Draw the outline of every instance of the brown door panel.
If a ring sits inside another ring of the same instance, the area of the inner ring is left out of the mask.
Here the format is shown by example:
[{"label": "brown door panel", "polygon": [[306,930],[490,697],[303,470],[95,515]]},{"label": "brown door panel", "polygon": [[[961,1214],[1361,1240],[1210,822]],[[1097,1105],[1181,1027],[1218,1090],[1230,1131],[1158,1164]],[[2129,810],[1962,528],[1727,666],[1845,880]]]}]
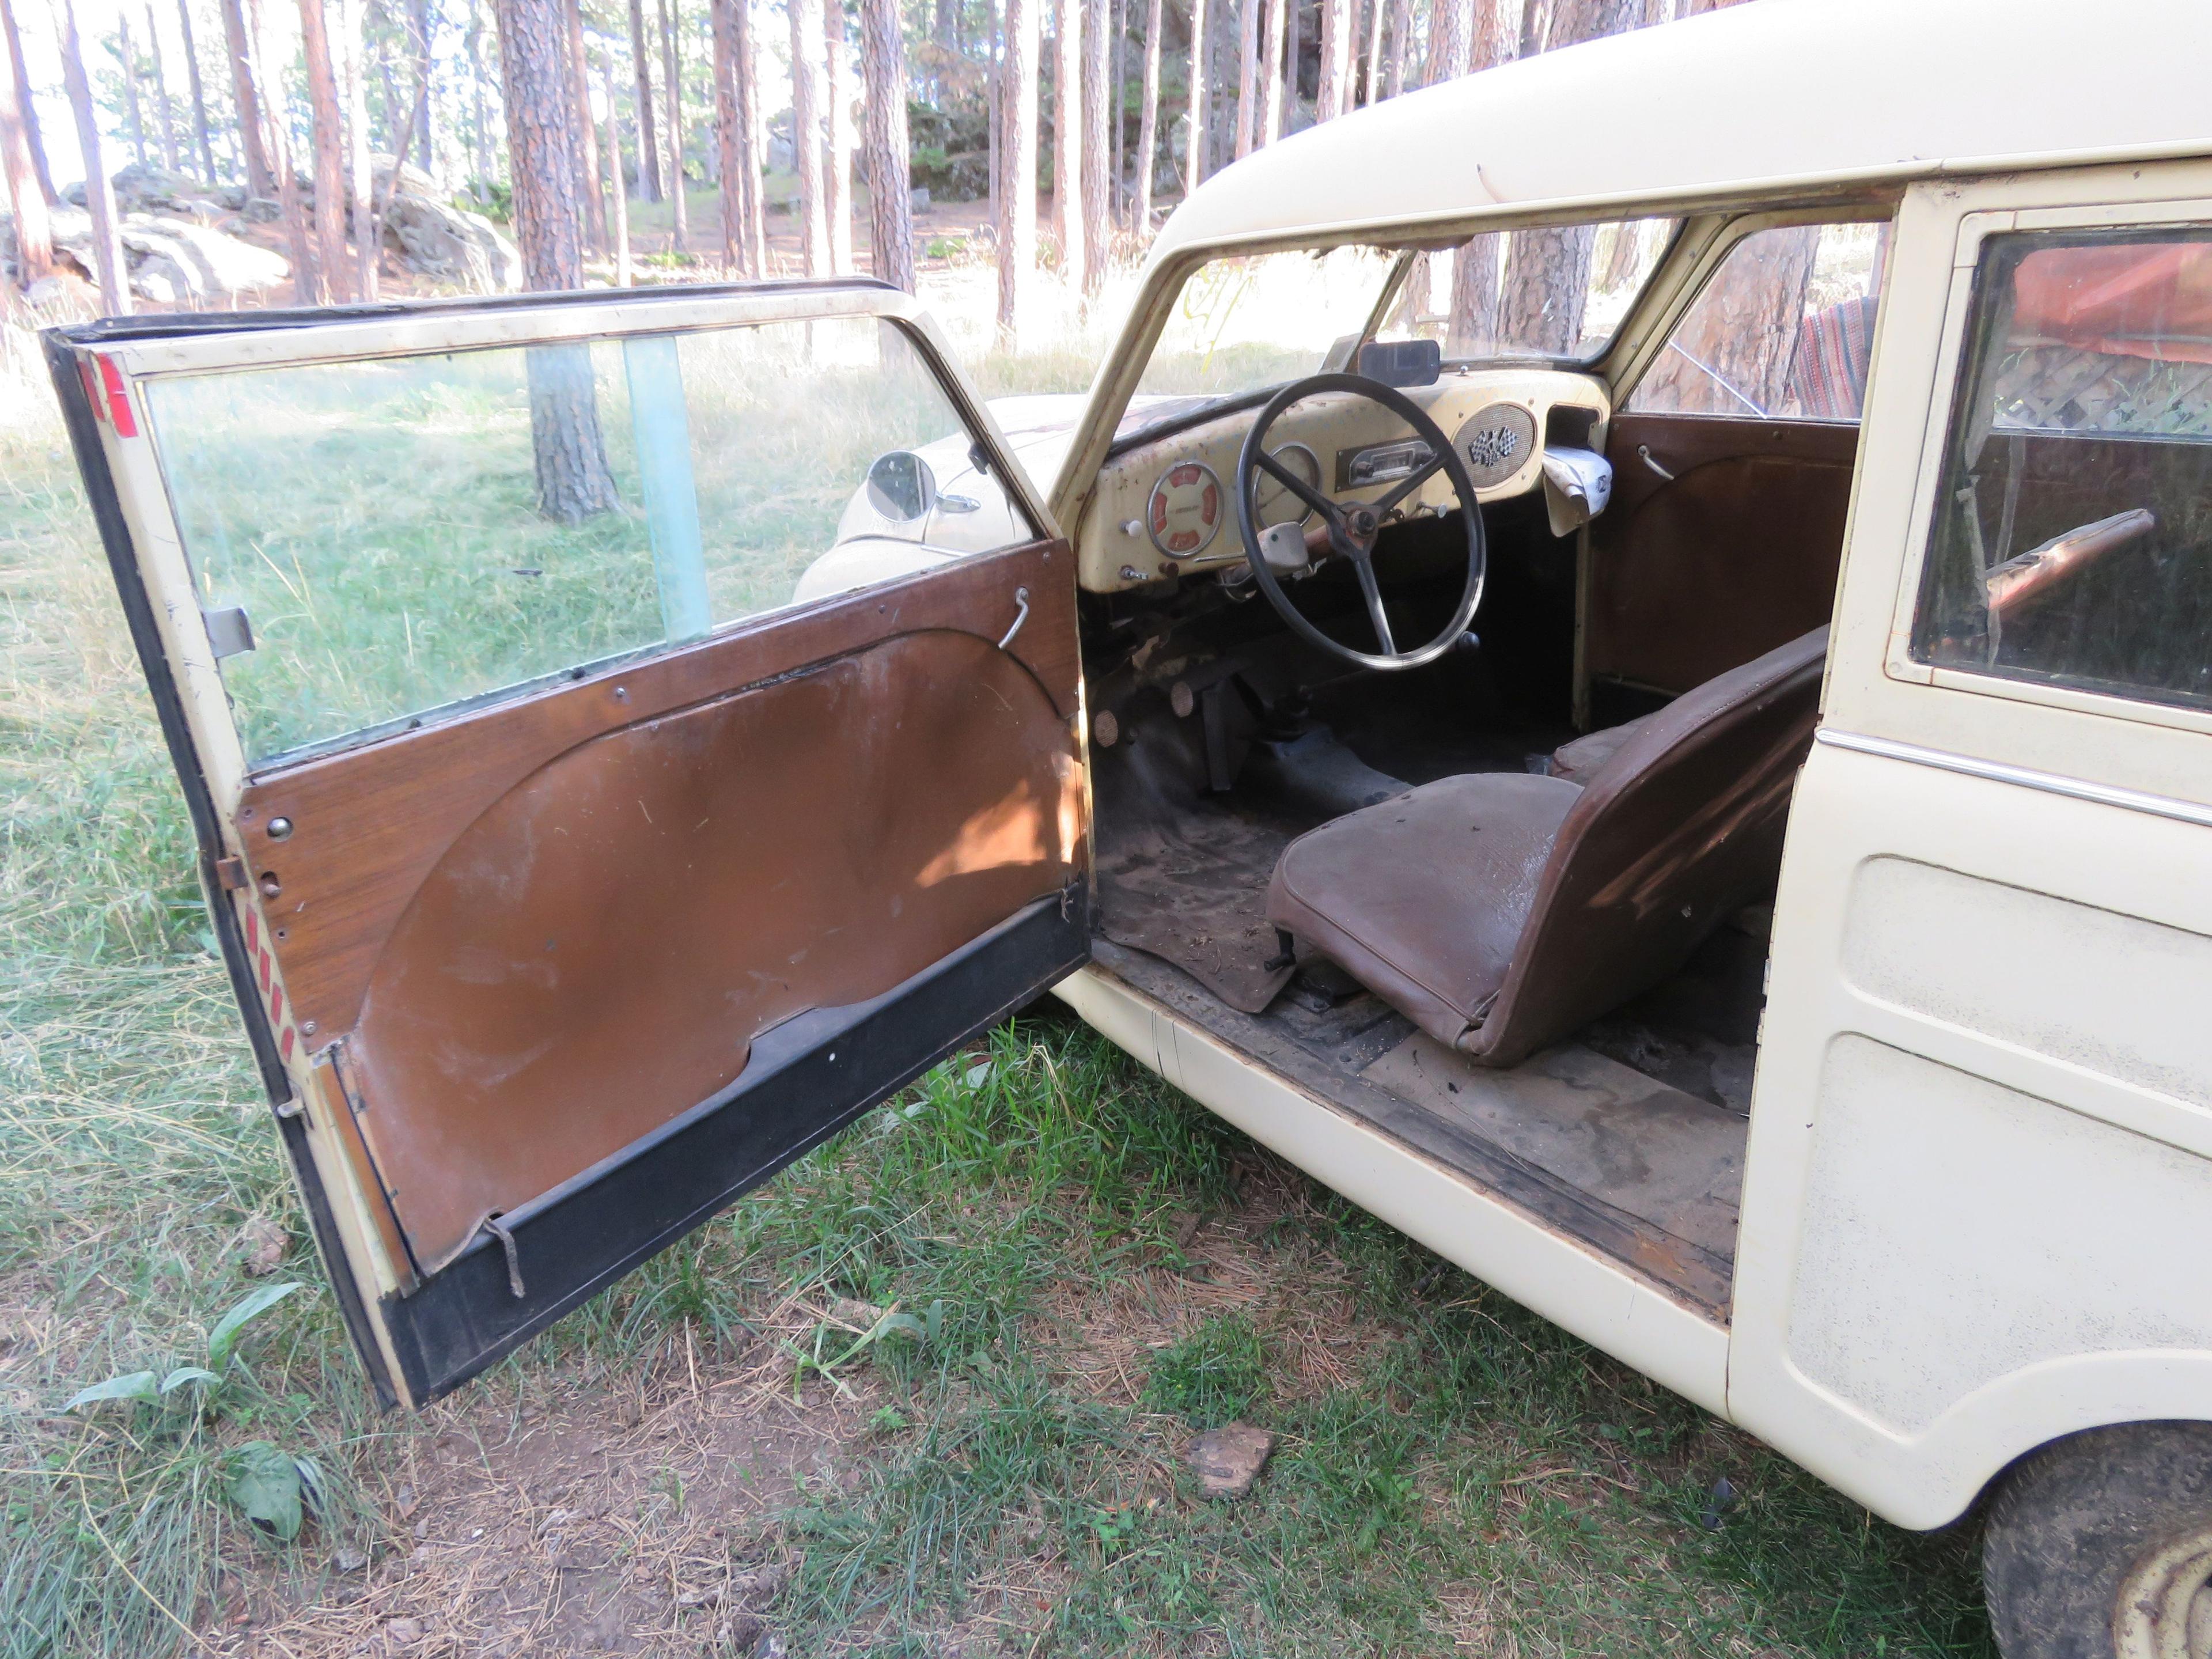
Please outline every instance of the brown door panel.
[{"label": "brown door panel", "polygon": [[[1584,615],[1583,661],[1586,677],[1682,693],[1828,623],[1832,615],[1858,439],[1856,425],[1668,414],[1617,416],[1607,438],[1615,486],[1609,510],[1594,524]],[[1673,479],[1662,478],[1643,458],[1644,450]]]},{"label": "brown door panel", "polygon": [[[815,610],[258,781],[248,795],[258,902],[300,1025],[315,1051],[340,1042],[360,1127],[418,1273],[430,1277],[477,1237],[486,1217],[515,1212],[743,1082],[756,1039],[806,1011],[868,1005],[1081,876],[1085,851],[1071,568],[1063,546],[1041,544],[826,603]],[[998,647],[1024,586],[1030,614],[1008,650]]]},{"label": "brown door panel", "polygon": [[[774,614],[689,647],[257,778],[244,793],[238,813],[285,992],[312,1050],[352,1029],[384,944],[439,860],[466,827],[509,790],[561,755],[599,735],[799,671],[902,634],[951,628],[995,641],[1014,623],[1017,589],[1029,589],[1030,617],[1008,647],[1064,717],[1076,711],[1079,680],[1072,559],[1062,544],[1037,543],[788,613]],[[291,827],[281,842],[267,833],[278,818]]]}]

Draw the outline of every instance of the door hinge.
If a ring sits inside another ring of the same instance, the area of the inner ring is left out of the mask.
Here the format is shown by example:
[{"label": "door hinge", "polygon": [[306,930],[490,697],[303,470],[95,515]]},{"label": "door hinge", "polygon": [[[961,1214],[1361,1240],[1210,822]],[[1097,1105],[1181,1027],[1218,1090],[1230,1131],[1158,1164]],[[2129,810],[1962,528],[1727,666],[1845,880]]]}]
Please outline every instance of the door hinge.
[{"label": "door hinge", "polygon": [[232,855],[220,858],[215,861],[215,872],[221,888],[226,892],[240,890],[247,885],[247,875],[245,862],[241,856]]},{"label": "door hinge", "polygon": [[214,658],[219,660],[257,649],[249,615],[243,606],[234,605],[203,611],[203,617]]}]

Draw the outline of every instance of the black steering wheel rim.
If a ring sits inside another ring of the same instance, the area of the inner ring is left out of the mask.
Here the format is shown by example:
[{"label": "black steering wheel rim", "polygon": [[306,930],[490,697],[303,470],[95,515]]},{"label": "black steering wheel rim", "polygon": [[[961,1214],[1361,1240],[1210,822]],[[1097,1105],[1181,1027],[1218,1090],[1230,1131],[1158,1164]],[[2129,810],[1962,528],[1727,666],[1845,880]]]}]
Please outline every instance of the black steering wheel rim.
[{"label": "black steering wheel rim", "polygon": [[[1237,461],[1235,481],[1237,513],[1246,558],[1261,590],[1286,624],[1312,645],[1360,665],[1384,672],[1416,667],[1443,655],[1465,635],[1480,604],[1486,570],[1486,540],[1473,483],[1455,448],[1425,411],[1396,389],[1360,374],[1324,372],[1286,385],[1263,407],[1244,440]],[[1308,490],[1267,457],[1264,440],[1277,418],[1292,404],[1329,391],[1349,392],[1376,403],[1404,420],[1431,451],[1431,460],[1386,492],[1377,503],[1355,503],[1347,507],[1318,489]],[[1469,547],[1468,580],[1452,619],[1436,636],[1418,648],[1399,651],[1389,631],[1370,562],[1382,523],[1378,514],[1411,494],[1435,471],[1443,470],[1455,489]],[[1260,471],[1270,471],[1327,520],[1333,554],[1351,559],[1357,569],[1381,653],[1364,653],[1329,636],[1292,605],[1261,549],[1255,498]],[[1361,512],[1372,522],[1363,531],[1350,520]]]}]

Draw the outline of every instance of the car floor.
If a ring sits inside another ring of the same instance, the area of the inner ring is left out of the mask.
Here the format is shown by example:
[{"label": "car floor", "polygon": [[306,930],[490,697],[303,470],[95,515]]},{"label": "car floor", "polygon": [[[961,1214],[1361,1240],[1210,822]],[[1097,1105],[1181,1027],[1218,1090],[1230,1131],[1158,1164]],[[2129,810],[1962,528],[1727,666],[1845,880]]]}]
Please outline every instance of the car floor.
[{"label": "car floor", "polygon": [[1281,849],[1305,830],[1422,782],[1475,770],[1522,770],[1573,733],[1561,726],[1409,716],[1409,703],[1370,679],[1314,696],[1295,720],[1250,734],[1232,791],[1208,789],[1203,720],[1158,708],[1124,723],[1120,744],[1096,757],[1099,902],[1095,963],[1248,1055],[1641,1275],[1706,1316],[1726,1322],[1765,945],[1762,915],[1749,912],[1720,931],[1675,978],[1514,1069],[1479,1068],[1444,1047],[1324,959],[1285,961],[1263,909],[1267,883]]}]

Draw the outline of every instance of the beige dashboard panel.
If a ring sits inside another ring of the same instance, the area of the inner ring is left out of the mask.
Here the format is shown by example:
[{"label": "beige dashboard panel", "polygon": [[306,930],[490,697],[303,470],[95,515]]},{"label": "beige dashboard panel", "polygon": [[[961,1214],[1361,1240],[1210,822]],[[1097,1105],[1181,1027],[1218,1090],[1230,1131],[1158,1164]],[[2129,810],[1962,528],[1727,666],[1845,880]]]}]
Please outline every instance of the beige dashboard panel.
[{"label": "beige dashboard panel", "polygon": [[[1079,582],[1089,592],[1131,589],[1180,574],[1224,568],[1244,557],[1232,500],[1237,459],[1258,410],[1246,408],[1139,445],[1108,459],[1078,536]],[[1449,437],[1474,416],[1498,404],[1517,408],[1531,418],[1537,438],[1514,471],[1476,492],[1485,502],[1514,497],[1540,488],[1543,437],[1555,408],[1587,410],[1594,417],[1587,443],[1601,450],[1610,409],[1602,383],[1593,377],[1557,370],[1485,368],[1447,373],[1436,385],[1406,392]],[[1405,435],[1404,423],[1381,405],[1350,393],[1320,394],[1286,410],[1271,430],[1269,448],[1301,443],[1318,459],[1323,490],[1341,500],[1374,499],[1389,483],[1354,489],[1338,488],[1339,459]],[[1194,466],[1206,470],[1219,491],[1211,530],[1196,548],[1170,552],[1158,544],[1147,522],[1150,497],[1168,474]],[[1439,473],[1407,503],[1409,514],[1449,510],[1452,496],[1450,483]]]}]

